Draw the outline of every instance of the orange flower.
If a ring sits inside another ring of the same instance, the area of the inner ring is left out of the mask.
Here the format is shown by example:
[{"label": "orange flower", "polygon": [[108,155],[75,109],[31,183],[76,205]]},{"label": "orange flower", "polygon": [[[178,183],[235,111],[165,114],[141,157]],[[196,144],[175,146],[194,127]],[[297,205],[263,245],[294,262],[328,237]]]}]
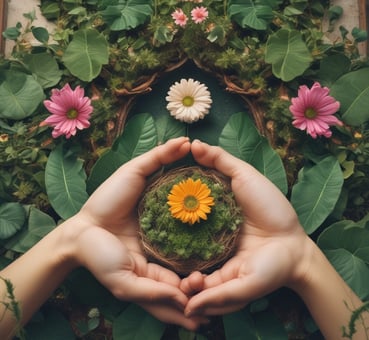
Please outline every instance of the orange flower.
[{"label": "orange flower", "polygon": [[169,209],[173,217],[178,219],[185,223],[193,224],[200,221],[200,218],[206,220],[207,218],[207,214],[211,211],[210,207],[214,205],[214,199],[211,195],[211,191],[206,184],[202,183],[199,178],[195,181],[191,178],[187,179],[180,182],[180,183],[173,185],[172,189],[168,196],[168,201]]}]

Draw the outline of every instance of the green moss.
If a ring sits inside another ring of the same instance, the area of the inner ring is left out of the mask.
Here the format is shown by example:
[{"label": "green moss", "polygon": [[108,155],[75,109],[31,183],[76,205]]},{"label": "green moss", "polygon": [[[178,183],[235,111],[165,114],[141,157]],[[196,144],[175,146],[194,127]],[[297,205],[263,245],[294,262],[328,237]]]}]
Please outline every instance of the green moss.
[{"label": "green moss", "polygon": [[[151,245],[160,250],[161,254],[165,256],[176,256],[183,259],[194,258],[199,258],[203,260],[208,260],[220,254],[224,251],[224,246],[219,240],[219,235],[226,233],[234,233],[242,222],[242,215],[240,209],[236,206],[233,193],[224,186],[210,177],[204,176],[202,173],[194,172],[191,176],[180,175],[171,180],[154,187],[147,191],[143,200],[143,207],[140,214],[140,225]],[[167,197],[173,185],[190,177],[195,180],[200,178],[203,183],[207,184],[214,199],[215,204],[208,215],[207,220],[201,220],[193,225],[184,223],[179,220],[172,217],[167,202]]]}]

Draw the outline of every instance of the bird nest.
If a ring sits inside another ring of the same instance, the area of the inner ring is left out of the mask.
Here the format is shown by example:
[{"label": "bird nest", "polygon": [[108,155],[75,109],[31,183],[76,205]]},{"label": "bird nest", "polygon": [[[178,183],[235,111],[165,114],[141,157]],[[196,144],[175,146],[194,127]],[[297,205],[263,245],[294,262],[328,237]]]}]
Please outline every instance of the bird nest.
[{"label": "bird nest", "polygon": [[[236,250],[238,233],[243,220],[243,215],[235,200],[231,187],[229,179],[213,169],[205,169],[198,166],[192,166],[173,169],[157,177],[149,182],[140,200],[138,207],[141,240],[145,254],[149,260],[164,266],[182,275],[187,275],[194,271],[208,273],[218,268],[232,256]],[[168,196],[174,185],[182,182],[190,177],[195,181],[199,179],[211,190],[210,194],[214,200],[211,210],[206,219],[202,219],[192,224],[183,222],[177,218],[173,217],[168,204]]]}]

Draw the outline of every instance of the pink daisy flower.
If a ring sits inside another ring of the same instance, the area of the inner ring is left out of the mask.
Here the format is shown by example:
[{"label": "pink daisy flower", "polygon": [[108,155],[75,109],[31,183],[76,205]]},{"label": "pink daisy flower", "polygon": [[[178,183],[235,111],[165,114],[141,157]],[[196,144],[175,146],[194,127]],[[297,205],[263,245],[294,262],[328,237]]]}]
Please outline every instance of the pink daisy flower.
[{"label": "pink daisy flower", "polygon": [[343,125],[343,123],[333,115],[340,109],[340,103],[331,96],[329,96],[329,90],[327,87],[323,87],[316,81],[310,89],[304,85],[300,86],[298,92],[298,97],[292,98],[291,101],[292,105],[289,108],[294,118],[292,125],[301,130],[306,130],[306,132],[314,138],[318,136],[324,136],[328,138],[333,134],[329,127],[332,125]]},{"label": "pink daisy flower", "polygon": [[80,130],[90,127],[89,119],[93,109],[90,98],[84,96],[84,90],[78,86],[73,91],[67,83],[61,90],[55,89],[52,90],[50,100],[45,100],[44,105],[51,114],[51,115],[40,124],[41,126],[48,125],[54,127],[52,134],[54,138],[65,135],[67,139],[76,134],[78,128]]},{"label": "pink daisy flower", "polygon": [[191,14],[192,19],[196,24],[201,23],[204,21],[205,21],[208,16],[208,12],[206,8],[202,6],[200,7],[194,7],[196,8],[192,9]]},{"label": "pink daisy flower", "polygon": [[172,13],[172,17],[175,21],[175,24],[180,25],[178,26],[184,27],[186,24],[188,20],[188,18],[185,13],[184,13],[182,9],[177,9]]}]

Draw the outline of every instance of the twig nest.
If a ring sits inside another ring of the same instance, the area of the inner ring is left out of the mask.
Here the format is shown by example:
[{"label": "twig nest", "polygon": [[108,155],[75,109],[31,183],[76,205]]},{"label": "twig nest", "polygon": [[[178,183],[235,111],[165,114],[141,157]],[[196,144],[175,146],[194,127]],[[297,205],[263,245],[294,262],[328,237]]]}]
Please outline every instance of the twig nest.
[{"label": "twig nest", "polygon": [[172,169],[149,183],[138,205],[138,210],[141,236],[143,248],[149,260],[160,264],[182,275],[187,275],[193,271],[210,272],[219,267],[234,254],[236,248],[238,231],[243,220],[243,216],[240,209],[237,205],[230,184],[230,180],[215,170],[205,169],[197,166]]}]

